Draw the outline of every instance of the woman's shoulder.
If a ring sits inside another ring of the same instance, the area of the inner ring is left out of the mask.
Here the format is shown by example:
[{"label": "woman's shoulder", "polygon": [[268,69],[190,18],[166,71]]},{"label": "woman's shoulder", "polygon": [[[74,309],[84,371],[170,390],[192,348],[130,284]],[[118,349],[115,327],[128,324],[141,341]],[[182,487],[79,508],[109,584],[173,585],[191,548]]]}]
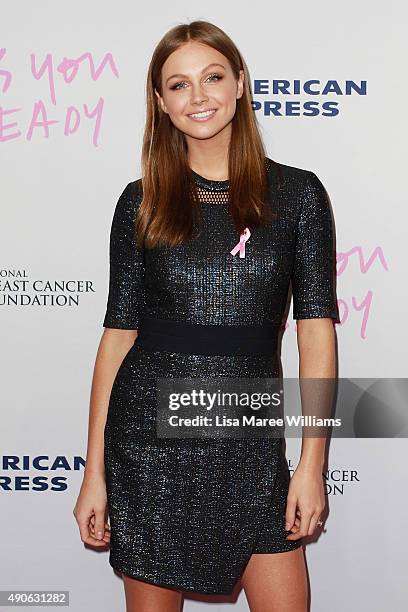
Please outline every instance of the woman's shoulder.
[{"label": "woman's shoulder", "polygon": [[137,200],[142,194],[142,180],[143,179],[139,178],[128,183],[125,188],[124,193],[126,193],[127,197],[129,197],[135,200]]},{"label": "woman's shoulder", "polygon": [[302,211],[307,215],[315,215],[319,217],[330,214],[331,205],[329,195],[324,185],[316,174],[316,173],[310,170],[280,163],[270,158],[266,158],[268,170],[268,180],[272,195],[279,194],[277,200],[285,209],[298,214]]},{"label": "woman's shoulder", "polygon": [[126,184],[125,188],[122,188],[122,192],[118,200],[116,208],[119,211],[123,214],[134,214],[135,210],[141,202],[142,198],[142,179],[136,179]]},{"label": "woman's shoulder", "polygon": [[115,226],[128,226],[134,219],[142,199],[141,184],[141,179],[137,179],[127,183],[119,193],[114,209],[113,222]]},{"label": "woman's shoulder", "polygon": [[308,184],[316,179],[318,180],[316,175],[313,171],[295,166],[287,165],[267,157],[265,157],[268,177],[271,184],[279,188],[286,186],[295,187],[293,188],[300,187],[302,190]]}]

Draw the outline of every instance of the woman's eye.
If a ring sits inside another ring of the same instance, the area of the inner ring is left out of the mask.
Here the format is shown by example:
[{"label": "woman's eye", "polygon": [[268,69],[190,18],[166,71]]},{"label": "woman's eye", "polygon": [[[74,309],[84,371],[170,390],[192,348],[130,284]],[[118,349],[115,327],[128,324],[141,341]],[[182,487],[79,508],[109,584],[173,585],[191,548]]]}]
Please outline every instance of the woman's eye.
[{"label": "woman's eye", "polygon": [[171,87],[172,90],[179,89],[179,85],[182,85],[183,83],[184,82],[179,82],[175,84]]},{"label": "woman's eye", "polygon": [[223,77],[218,74],[212,74],[211,76],[210,74],[208,78],[216,77],[217,80],[221,80],[222,78]]},{"label": "woman's eye", "polygon": [[[221,75],[217,74],[212,74],[207,77],[207,78],[212,80],[215,78],[216,81],[221,80],[223,77]],[[171,88],[171,90],[179,90],[181,85],[185,85],[185,82],[176,82]]]}]

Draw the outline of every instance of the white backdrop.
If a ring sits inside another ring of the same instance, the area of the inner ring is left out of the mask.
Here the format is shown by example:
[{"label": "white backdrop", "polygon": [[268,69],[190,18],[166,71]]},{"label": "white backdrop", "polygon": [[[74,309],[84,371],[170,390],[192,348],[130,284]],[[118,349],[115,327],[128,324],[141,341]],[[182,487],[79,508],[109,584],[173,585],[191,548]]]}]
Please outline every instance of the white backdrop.
[{"label": "white backdrop", "polygon": [[[0,127],[2,228],[0,245],[1,355],[2,390],[0,487],[1,541],[0,589],[69,590],[72,612],[124,610],[123,584],[108,565],[108,554],[84,548],[72,512],[83,474],[91,377],[107,299],[109,232],[114,206],[125,185],[140,176],[139,156],[144,123],[146,70],[154,47],[166,30],[180,22],[204,18],[222,27],[235,41],[249,65],[252,81],[263,81],[264,94],[253,94],[269,156],[283,163],[315,171],[329,192],[335,217],[339,263],[338,294],[342,322],[337,328],[341,377],[402,377],[406,375],[406,330],[404,316],[408,297],[406,282],[406,124],[406,5],[401,1],[331,4],[318,0],[313,3],[252,2],[240,4],[207,0],[197,11],[190,2],[112,3],[70,1],[69,5],[48,1],[32,4],[17,0],[3,8],[0,34]],[[327,486],[329,513],[324,534],[306,548],[311,583],[313,612],[405,610],[407,594],[406,567],[406,439],[332,440]],[[248,609],[243,591],[237,600],[186,595],[185,611]],[[281,355],[286,376],[297,376],[296,328],[290,314]],[[317,80],[316,95],[295,92],[293,81]],[[296,467],[300,440],[288,438],[287,455],[292,468]],[[273,93],[273,80],[289,81],[288,93]],[[347,80],[365,88],[367,93],[346,95]],[[327,81],[337,82],[338,92],[323,92]],[[281,109],[279,114],[267,114],[268,102]],[[311,101],[318,112],[314,117],[306,109]]]}]

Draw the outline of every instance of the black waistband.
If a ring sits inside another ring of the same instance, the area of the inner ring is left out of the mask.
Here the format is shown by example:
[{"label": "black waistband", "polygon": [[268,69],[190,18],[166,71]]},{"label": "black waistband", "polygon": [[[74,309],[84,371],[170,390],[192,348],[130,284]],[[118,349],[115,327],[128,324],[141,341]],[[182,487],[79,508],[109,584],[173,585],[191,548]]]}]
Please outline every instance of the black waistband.
[{"label": "black waistband", "polygon": [[275,355],[277,350],[277,338],[280,325],[275,324],[253,325],[205,325],[168,320],[144,316],[139,327],[136,342],[140,348],[151,351],[162,350],[173,352],[202,355]]}]

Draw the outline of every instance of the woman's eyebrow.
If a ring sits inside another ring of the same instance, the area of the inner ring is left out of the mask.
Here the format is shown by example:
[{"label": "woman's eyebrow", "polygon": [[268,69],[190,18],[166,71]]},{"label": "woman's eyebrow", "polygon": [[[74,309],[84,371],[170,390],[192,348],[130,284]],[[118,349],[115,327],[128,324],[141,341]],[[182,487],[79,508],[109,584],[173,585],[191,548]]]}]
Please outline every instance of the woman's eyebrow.
[{"label": "woman's eyebrow", "polygon": [[[219,66],[225,69],[225,68],[222,64],[218,63],[212,63],[207,66],[201,71],[201,74],[205,72],[208,68],[215,66]],[[187,75],[179,74],[175,74],[173,75],[172,75],[166,79],[166,83],[172,78],[176,77],[178,78],[182,77],[183,78],[188,78],[188,76]]]}]

